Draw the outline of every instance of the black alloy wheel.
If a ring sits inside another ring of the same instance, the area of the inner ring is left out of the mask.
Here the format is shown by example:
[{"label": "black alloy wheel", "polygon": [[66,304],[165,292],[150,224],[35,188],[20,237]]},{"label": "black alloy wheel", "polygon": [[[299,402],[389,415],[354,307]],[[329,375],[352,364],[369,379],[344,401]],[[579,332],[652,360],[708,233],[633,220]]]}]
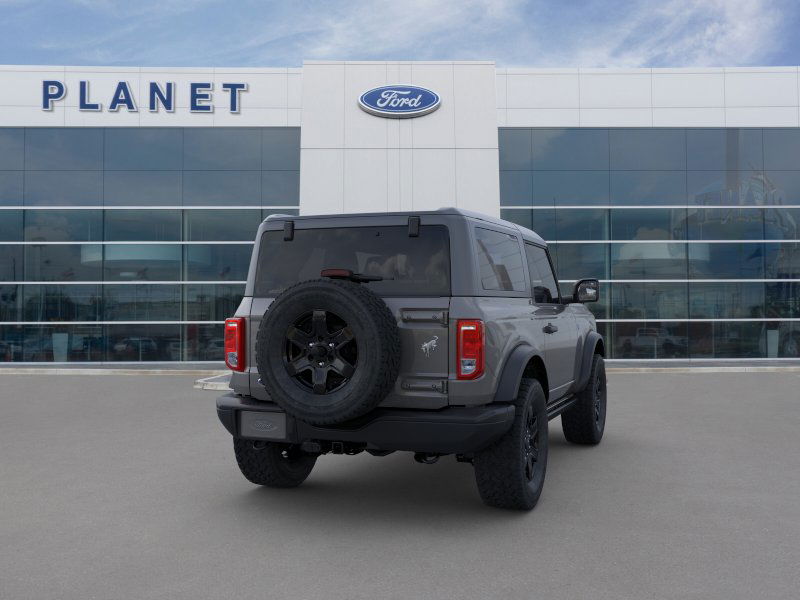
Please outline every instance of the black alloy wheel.
[{"label": "black alloy wheel", "polygon": [[352,331],[345,321],[333,312],[318,309],[302,315],[288,328],[283,359],[286,370],[296,383],[318,395],[324,395],[337,391],[347,384],[356,372],[358,353],[357,345]]}]

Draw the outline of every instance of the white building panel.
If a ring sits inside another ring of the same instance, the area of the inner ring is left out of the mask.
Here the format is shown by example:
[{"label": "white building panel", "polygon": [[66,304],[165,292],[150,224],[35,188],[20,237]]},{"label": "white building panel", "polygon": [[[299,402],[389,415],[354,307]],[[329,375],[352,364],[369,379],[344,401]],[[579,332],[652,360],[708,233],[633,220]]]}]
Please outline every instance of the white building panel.
[{"label": "white building panel", "polygon": [[693,108],[712,107],[716,108],[724,106],[725,92],[725,76],[721,69],[717,72],[705,73],[660,73],[655,70],[652,77],[653,97],[653,107],[671,108],[680,107]]},{"label": "white building panel", "polygon": [[648,108],[652,107],[651,86],[651,73],[631,72],[627,73],[616,73],[612,71],[607,73],[580,73],[580,108]]}]

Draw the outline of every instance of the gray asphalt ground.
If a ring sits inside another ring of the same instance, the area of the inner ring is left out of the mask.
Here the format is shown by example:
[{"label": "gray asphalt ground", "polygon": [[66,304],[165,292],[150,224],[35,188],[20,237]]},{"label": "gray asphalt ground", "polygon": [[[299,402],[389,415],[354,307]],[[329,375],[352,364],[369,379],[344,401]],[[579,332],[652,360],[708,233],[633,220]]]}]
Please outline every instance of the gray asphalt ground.
[{"label": "gray asphalt ground", "polygon": [[307,483],[295,490],[259,489],[240,477],[228,435],[217,421],[213,393],[194,390],[194,376],[0,375],[0,599],[104,599],[261,598],[323,599],[446,598],[637,598],[798,598],[800,575],[800,373],[727,373],[719,374],[613,374],[609,381],[609,419],[603,443],[591,449],[566,444],[558,420],[551,422],[551,451],[545,488],[537,509],[527,514],[484,508],[477,495],[470,466],[445,457],[437,465],[418,465],[405,453],[382,458],[322,456]]}]

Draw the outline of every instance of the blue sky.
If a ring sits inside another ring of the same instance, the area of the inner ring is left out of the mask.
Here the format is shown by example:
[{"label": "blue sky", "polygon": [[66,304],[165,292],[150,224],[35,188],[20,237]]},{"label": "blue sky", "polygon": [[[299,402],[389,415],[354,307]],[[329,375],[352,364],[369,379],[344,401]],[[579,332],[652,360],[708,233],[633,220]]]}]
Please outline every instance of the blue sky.
[{"label": "blue sky", "polygon": [[169,0],[120,2],[113,0],[0,0],[0,64],[19,64],[171,66],[300,66],[303,59],[422,60],[469,59],[497,60],[498,66],[585,67],[800,65],[798,33],[800,5],[796,0],[587,0],[579,1],[451,0],[341,1]]}]

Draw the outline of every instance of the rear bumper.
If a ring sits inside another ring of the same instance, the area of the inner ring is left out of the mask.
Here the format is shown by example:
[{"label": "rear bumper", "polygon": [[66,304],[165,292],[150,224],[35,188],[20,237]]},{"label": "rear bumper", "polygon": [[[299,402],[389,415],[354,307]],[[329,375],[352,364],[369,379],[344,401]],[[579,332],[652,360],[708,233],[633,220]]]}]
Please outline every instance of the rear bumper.
[{"label": "rear bumper", "polygon": [[349,423],[332,426],[314,426],[292,418],[277,405],[230,393],[217,398],[217,411],[221,422],[234,437],[293,443],[308,441],[333,441],[361,445],[368,449],[385,450],[402,450],[443,454],[475,452],[494,442],[509,430],[514,418],[515,410],[512,404],[492,404],[475,407],[451,407],[435,410],[387,409],[378,408],[367,415]]}]

